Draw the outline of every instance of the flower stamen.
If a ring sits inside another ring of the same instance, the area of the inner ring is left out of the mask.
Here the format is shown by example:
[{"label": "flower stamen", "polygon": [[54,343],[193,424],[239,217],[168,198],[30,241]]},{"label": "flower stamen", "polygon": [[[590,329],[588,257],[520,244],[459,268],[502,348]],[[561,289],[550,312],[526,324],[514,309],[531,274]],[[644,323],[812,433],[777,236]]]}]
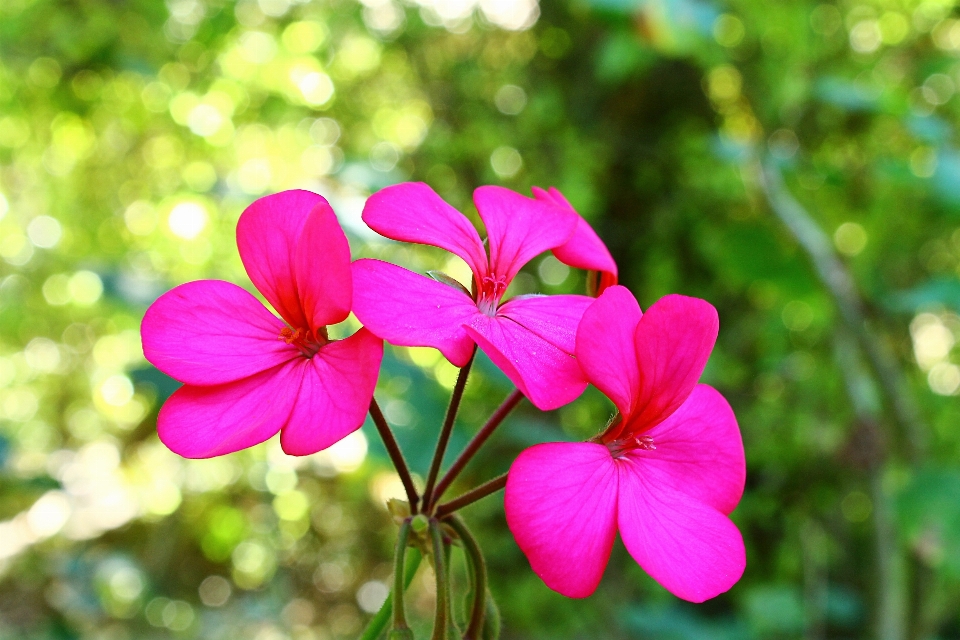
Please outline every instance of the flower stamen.
[{"label": "flower stamen", "polygon": [[604,443],[615,459],[621,457],[627,453],[638,450],[651,451],[656,450],[656,446],[653,437],[646,435],[632,435],[627,437]]},{"label": "flower stamen", "polygon": [[478,299],[478,307],[482,312],[491,317],[495,315],[496,310],[499,305],[500,299],[506,291],[508,284],[505,276],[485,276],[481,282],[481,290]]},{"label": "flower stamen", "polygon": [[316,354],[322,346],[328,342],[326,327],[319,329],[319,336],[309,329],[284,327],[277,338],[282,340],[289,345],[295,346],[305,357],[310,358]]},{"label": "flower stamen", "polygon": [[485,276],[482,281],[483,287],[483,293],[484,297],[491,297],[498,300],[506,290],[507,287],[506,276]]}]

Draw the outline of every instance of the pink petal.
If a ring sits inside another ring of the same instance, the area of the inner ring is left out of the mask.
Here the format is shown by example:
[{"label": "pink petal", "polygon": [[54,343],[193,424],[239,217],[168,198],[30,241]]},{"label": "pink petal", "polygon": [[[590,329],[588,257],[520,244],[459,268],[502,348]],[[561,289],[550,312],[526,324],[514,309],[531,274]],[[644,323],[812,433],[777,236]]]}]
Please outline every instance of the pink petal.
[{"label": "pink petal", "polygon": [[362,214],[362,219],[371,229],[391,239],[424,244],[443,248],[463,258],[479,280],[487,274],[487,260],[486,253],[477,231],[465,216],[447,203],[431,188],[423,183],[404,183],[384,188],[371,196],[367,201]]},{"label": "pink petal", "polygon": [[685,401],[697,383],[716,341],[719,329],[719,321],[715,308],[704,300],[673,294],[664,297],[649,308],[637,325],[635,343],[641,378],[635,401],[636,412],[630,416],[628,428],[638,431],[652,427],[668,417]]},{"label": "pink petal", "polygon": [[368,330],[363,328],[349,338],[329,343],[308,361],[298,396],[287,426],[281,431],[281,444],[284,451],[291,455],[309,455],[328,447],[359,428],[363,423],[374,393],[383,352],[383,343]]},{"label": "pink petal", "polygon": [[618,283],[618,270],[611,254],[597,234],[586,221],[580,218],[571,239],[564,244],[553,250],[555,257],[563,263],[581,269],[597,271],[601,273],[601,285],[598,289],[599,294],[607,288]]},{"label": "pink petal", "polygon": [[[598,293],[617,283],[618,268],[606,246],[589,224],[577,214],[578,220],[574,233],[566,243],[553,250],[555,257],[565,264],[578,268],[602,272],[601,286]],[[539,201],[555,205],[576,212],[560,191],[553,187],[547,191],[533,186],[534,197]]]},{"label": "pink petal", "polygon": [[180,381],[194,385],[212,385],[235,381],[276,366],[297,356],[297,350],[278,338],[285,325],[267,310],[253,295],[231,283],[215,280],[201,280],[181,285],[164,294],[147,309],[141,327],[144,356],[160,370]]},{"label": "pink petal", "polygon": [[298,241],[295,267],[299,300],[310,328],[316,331],[322,327],[339,323],[346,319],[351,310],[352,296],[351,258],[349,244],[332,208],[325,200],[316,205],[309,213]]},{"label": "pink petal", "polygon": [[395,265],[372,259],[362,259],[353,262],[354,296],[354,312],[363,324],[378,336],[395,345],[406,346],[427,346],[436,348],[456,366],[464,366],[473,352],[473,341],[461,326],[479,313],[475,303],[461,291]]},{"label": "pink petal", "polygon": [[665,588],[678,597],[693,602],[702,602],[728,590],[740,579],[746,564],[744,544],[739,531],[726,515],[686,494],[658,484],[656,476],[648,477],[645,465],[627,458],[617,460],[619,476],[618,527],[627,550],[643,569]]},{"label": "pink petal", "polygon": [[237,225],[237,240],[240,256],[251,281],[283,318],[294,328],[306,328],[309,324],[302,307],[298,290],[296,273],[299,260],[298,244],[305,225],[312,210],[318,206],[328,206],[325,199],[314,193],[301,190],[291,190],[260,198],[251,204],[241,215]]},{"label": "pink petal", "polygon": [[635,346],[635,334],[642,315],[639,305],[631,293],[624,286],[613,286],[605,291],[584,313],[578,330],[575,351],[579,364],[587,379],[612,400],[624,416],[629,416],[634,409],[637,390],[640,385],[640,375]]},{"label": "pink petal", "polygon": [[505,509],[507,524],[534,571],[548,587],[568,597],[583,598],[593,593],[601,579],[614,543],[617,494],[617,469],[606,446],[590,443],[549,443],[531,447],[520,454],[510,468],[505,494]]},{"label": "pink petal", "polygon": [[301,384],[306,358],[298,359],[237,381],[215,386],[203,387],[187,385],[182,387],[167,400],[159,413],[157,426],[160,439],[171,451],[187,458],[207,458],[233,452],[261,443],[276,434],[287,422]]},{"label": "pink petal", "polygon": [[525,295],[512,298],[498,309],[497,315],[508,317],[568,354],[574,354],[577,328],[586,309],[594,302],[593,298],[577,295]]},{"label": "pink petal", "polygon": [[710,386],[700,384],[671,416],[644,434],[653,439],[655,450],[638,449],[626,455],[638,463],[651,484],[666,487],[689,496],[725,514],[731,513],[736,507],[743,493],[746,474],[744,451],[740,432],[733,411],[722,395]]},{"label": "pink petal", "polygon": [[570,237],[576,226],[577,216],[574,212],[548,205],[501,187],[485,186],[474,190],[474,202],[486,227],[490,256],[491,274],[505,277],[508,283],[525,264],[539,254],[564,244]]},{"label": "pink petal", "polygon": [[531,402],[541,410],[555,409],[576,399],[583,391],[587,384],[574,358],[534,333],[506,317],[493,318],[478,313],[465,328],[467,332],[479,346]]}]

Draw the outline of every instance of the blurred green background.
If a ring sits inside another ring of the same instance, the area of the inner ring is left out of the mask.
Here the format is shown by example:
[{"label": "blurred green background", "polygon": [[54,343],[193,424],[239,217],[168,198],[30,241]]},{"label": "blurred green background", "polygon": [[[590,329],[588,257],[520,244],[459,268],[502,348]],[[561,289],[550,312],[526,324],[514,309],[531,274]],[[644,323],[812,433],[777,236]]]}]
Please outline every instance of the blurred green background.
[{"label": "blurred green background", "polygon": [[[387,593],[394,529],[383,502],[402,492],[372,429],[305,460],[283,456],[276,441],[224,458],[186,462],[166,450],[155,437],[155,413],[177,384],[146,364],[139,345],[138,321],[153,298],[182,281],[213,276],[249,286],[236,252],[233,228],[242,209],[259,195],[295,187],[314,189],[332,201],[358,256],[380,256],[417,270],[463,271],[446,253],[384,242],[358,219],[366,195],[393,182],[422,179],[472,217],[471,190],[482,184],[558,186],[605,239],[642,307],[671,291],[708,298],[721,312],[721,337],[704,377],[730,399],[741,424],[748,461],[748,486],[735,518],[748,544],[747,573],[731,591],[699,607],[679,602],[644,575],[618,543],[599,591],[586,601],[567,601],[536,579],[505,527],[499,496],[465,510],[489,558],[507,639],[960,638],[960,354],[960,153],[956,129],[960,80],[960,13],[953,0],[746,1],[742,0],[367,0],[1,0],[0,5],[0,639],[132,639],[331,640],[354,638]],[[388,349],[377,395],[415,469],[424,474],[455,370],[430,349]],[[593,389],[550,415],[523,403],[454,489],[462,490],[505,470],[521,448],[540,441],[589,437],[602,427],[613,406]],[[451,448],[454,454],[511,388],[488,360],[479,360]],[[586,277],[547,256],[532,262],[514,284],[514,292],[580,292]],[[423,570],[410,596],[417,624],[429,626],[431,576]]]}]

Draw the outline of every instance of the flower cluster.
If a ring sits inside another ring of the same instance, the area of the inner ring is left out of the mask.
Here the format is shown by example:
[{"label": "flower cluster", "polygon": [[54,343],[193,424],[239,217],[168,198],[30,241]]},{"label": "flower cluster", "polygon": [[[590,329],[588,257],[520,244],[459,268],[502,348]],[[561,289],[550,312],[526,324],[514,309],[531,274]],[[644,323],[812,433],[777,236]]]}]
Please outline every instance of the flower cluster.
[{"label": "flower cluster", "polygon": [[[532,198],[493,185],[476,189],[473,199],[487,235],[484,242],[469,219],[420,182],[386,187],[367,200],[362,220],[386,238],[443,248],[464,260],[473,274],[469,288],[444,274],[421,275],[378,259],[351,260],[347,239],[326,199],[306,191],[289,191],[259,199],[243,212],[237,226],[238,249],[249,278],[277,315],[242,287],[215,279],[186,283],[161,296],[146,312],[142,327],[144,354],[156,367],[185,384],[163,406],[158,417],[158,436],[174,452],[191,459],[221,455],[260,443],[279,433],[284,452],[304,456],[328,447],[361,426],[369,410],[406,485],[409,500],[400,546],[404,548],[418,512],[434,523],[448,519],[448,534],[468,542],[465,524],[451,513],[468,500],[437,503],[454,476],[522,395],[541,410],[554,409],[575,400],[590,383],[614,402],[618,411],[605,430],[588,442],[539,444],[519,454],[505,480],[491,481],[478,497],[504,486],[507,523],[533,568],[547,586],[569,597],[584,597],[596,590],[618,531],[630,555],[662,586],[683,599],[699,602],[730,589],[746,567],[742,537],[728,516],[739,502],[745,479],[744,454],[736,418],[721,394],[698,382],[720,328],[716,311],[707,301],[676,295],[663,298],[643,313],[630,291],[617,284],[617,266],[599,237],[556,189],[535,189]],[[373,397],[385,341],[395,345],[437,348],[461,372],[422,501]],[[466,375],[479,347],[518,389],[438,484],[434,484]],[[584,295],[505,295],[513,279],[529,261],[548,250],[567,265],[592,271],[595,298]],[[345,340],[331,340],[326,327],[345,321],[352,311],[364,326]],[[405,626],[395,613],[395,630]]]}]

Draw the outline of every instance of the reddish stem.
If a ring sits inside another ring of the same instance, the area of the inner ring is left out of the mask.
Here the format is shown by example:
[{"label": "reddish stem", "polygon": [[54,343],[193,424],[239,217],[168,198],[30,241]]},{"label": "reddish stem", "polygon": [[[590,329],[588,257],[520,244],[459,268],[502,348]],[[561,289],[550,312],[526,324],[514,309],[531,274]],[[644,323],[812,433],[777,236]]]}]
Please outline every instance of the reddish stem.
[{"label": "reddish stem", "polygon": [[[446,490],[489,437],[523,398],[523,394],[518,390],[514,390],[490,417],[487,422],[468,444],[436,486],[431,499],[431,503],[437,502]],[[426,501],[425,508],[429,508]]]}]

